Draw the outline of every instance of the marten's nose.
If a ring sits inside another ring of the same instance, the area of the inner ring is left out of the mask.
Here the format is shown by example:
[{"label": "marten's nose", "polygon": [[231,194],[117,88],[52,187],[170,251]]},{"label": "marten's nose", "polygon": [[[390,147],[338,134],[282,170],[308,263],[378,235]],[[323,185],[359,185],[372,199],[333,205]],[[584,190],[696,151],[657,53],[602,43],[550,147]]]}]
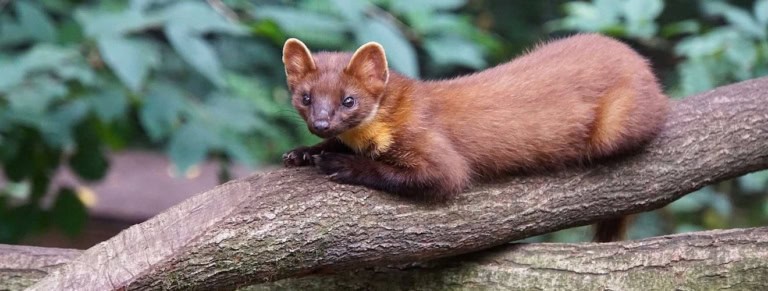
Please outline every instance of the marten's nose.
[{"label": "marten's nose", "polygon": [[330,126],[329,121],[325,120],[318,120],[313,122],[313,126],[316,130],[320,131],[324,131],[328,129],[329,129]]}]

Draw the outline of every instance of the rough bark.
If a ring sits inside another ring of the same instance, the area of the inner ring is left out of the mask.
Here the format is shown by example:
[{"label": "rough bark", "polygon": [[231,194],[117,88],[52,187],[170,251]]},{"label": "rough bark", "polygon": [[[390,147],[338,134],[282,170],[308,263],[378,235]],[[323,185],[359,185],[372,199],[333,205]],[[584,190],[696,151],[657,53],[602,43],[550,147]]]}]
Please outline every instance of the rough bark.
[{"label": "rough bark", "polygon": [[272,290],[511,290],[727,290],[768,290],[768,228],[757,228],[721,231],[711,231],[652,238],[643,240],[604,244],[510,244],[480,252],[422,263],[390,267],[381,267],[355,271],[331,276],[311,276],[295,279],[288,279],[242,288],[249,291]]},{"label": "rough bark", "polygon": [[662,134],[639,154],[587,167],[538,175],[510,177],[505,181],[480,185],[445,205],[422,205],[358,187],[334,184],[311,169],[284,169],[233,181],[196,196],[143,223],[130,228],[115,237],[88,250],[74,261],[58,269],[30,289],[37,290],[183,289],[188,290],[226,288],[308,274],[440,258],[472,252],[521,238],[593,222],[605,218],[655,209],[708,184],[768,167],[768,77],[725,87],[676,102]]},{"label": "rough bark", "polygon": [[82,252],[81,251],[68,249],[46,248],[23,246],[18,246],[0,245],[0,290],[21,290],[33,284],[44,277],[53,269],[70,261]]},{"label": "rough bark", "polygon": [[[754,228],[700,232],[606,244],[510,244],[475,253],[425,262],[363,269],[335,275],[293,278],[246,287],[241,290],[444,290],[448,289],[475,290],[702,290],[726,289],[731,290],[768,290],[768,228]],[[0,290],[20,290],[38,280],[50,269],[46,268],[40,270],[26,261],[6,262],[0,273],[0,278],[6,278],[9,272],[24,280],[17,284],[12,281],[0,280]],[[32,248],[11,248],[0,246],[0,257],[5,258],[20,250],[32,258],[41,258],[38,264],[53,265],[64,263],[79,251],[58,249]],[[50,263],[50,256],[54,254],[61,259]],[[29,267],[34,272],[26,272]]]}]

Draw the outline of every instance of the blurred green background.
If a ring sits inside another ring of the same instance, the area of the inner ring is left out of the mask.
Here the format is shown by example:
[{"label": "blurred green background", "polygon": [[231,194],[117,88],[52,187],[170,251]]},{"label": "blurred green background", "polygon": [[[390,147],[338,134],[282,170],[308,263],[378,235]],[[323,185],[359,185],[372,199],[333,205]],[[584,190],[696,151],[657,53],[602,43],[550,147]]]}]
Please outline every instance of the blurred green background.
[{"label": "blurred green background", "polygon": [[[55,229],[75,238],[84,229],[88,210],[73,186],[51,184],[51,176],[65,166],[84,181],[99,181],[110,169],[109,154],[129,149],[163,152],[181,173],[206,159],[220,164],[219,181],[228,181],[230,165],[245,165],[254,170],[278,163],[282,153],[294,146],[315,142],[289,104],[281,59],[281,47],[287,37],[299,37],[313,50],[351,50],[368,41],[378,41],[386,48],[392,68],[411,77],[440,78],[476,71],[513,58],[543,40],[582,31],[599,32],[623,39],[651,60],[670,97],[680,98],[719,86],[768,74],[768,1],[639,0],[549,1],[465,0],[326,0],[304,1],[253,0],[181,1],[166,0],[106,1],[70,0],[0,0],[0,159],[5,177],[0,189],[0,243],[17,243],[26,237]],[[631,228],[630,238],[709,229],[768,225],[768,172],[763,171],[707,187],[683,198],[662,209],[639,215]],[[584,227],[528,239],[532,241],[584,241],[590,233]]]}]

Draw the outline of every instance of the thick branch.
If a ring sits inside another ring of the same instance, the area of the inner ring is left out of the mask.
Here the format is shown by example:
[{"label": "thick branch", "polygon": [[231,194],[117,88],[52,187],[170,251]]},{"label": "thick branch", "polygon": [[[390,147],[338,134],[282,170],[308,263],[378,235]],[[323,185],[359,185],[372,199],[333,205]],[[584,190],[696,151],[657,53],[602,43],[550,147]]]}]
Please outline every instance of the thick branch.
[{"label": "thick branch", "polygon": [[612,216],[639,212],[658,208],[688,193],[711,183],[768,167],[768,77],[725,87],[677,102],[673,108],[664,132],[640,154],[590,167],[528,177],[511,177],[505,182],[483,185],[463,194],[449,205],[421,205],[358,187],[333,184],[312,169],[283,169],[231,182],[194,197],[144,223],[134,226],[115,237],[88,250],[72,263],[59,268],[32,288],[36,290],[65,290],[91,288],[98,290],[159,288],[174,289],[209,289],[235,286],[321,272],[440,258],[479,250],[517,239],[592,222]]},{"label": "thick branch", "polygon": [[[443,290],[458,287],[467,290],[529,290],[534,289],[557,290],[688,290],[721,289],[768,290],[768,228],[753,228],[702,232],[607,244],[511,244],[472,254],[398,266],[369,268],[331,276],[311,276],[295,279],[288,279],[247,287],[242,290]],[[35,248],[34,251],[49,253],[63,252],[62,257],[78,251]],[[24,272],[28,278],[24,283],[38,280],[45,271],[38,273]],[[0,281],[0,290],[10,289],[19,290],[27,285],[4,285],[5,281]],[[6,257],[15,249],[0,247],[0,257]],[[14,265],[12,269],[23,272],[25,266]],[[0,269],[0,278],[5,278],[5,270]]]},{"label": "thick branch", "polygon": [[53,269],[70,261],[82,252],[80,251],[67,249],[47,248],[20,246],[0,245],[0,290],[21,290],[33,284],[44,277]]},{"label": "thick branch", "polygon": [[296,279],[289,279],[248,287],[243,290],[440,290],[452,289],[471,290],[768,290],[768,228],[757,228],[720,231],[711,231],[605,244],[511,244],[476,253],[441,259],[425,263],[360,270],[332,276],[312,276]]}]

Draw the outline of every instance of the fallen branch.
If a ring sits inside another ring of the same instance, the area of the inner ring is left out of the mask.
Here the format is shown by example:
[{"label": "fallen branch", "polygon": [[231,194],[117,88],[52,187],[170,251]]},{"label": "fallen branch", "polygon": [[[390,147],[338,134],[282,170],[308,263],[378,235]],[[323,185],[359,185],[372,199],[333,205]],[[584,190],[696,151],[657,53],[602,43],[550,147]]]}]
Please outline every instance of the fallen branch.
[{"label": "fallen branch", "polygon": [[[768,290],[768,228],[753,228],[699,232],[606,244],[509,244],[472,254],[398,266],[369,268],[331,276],[312,276],[288,279],[246,287],[241,290],[443,290],[458,286],[467,290],[524,290],[535,289],[558,290],[682,290],[725,289]],[[0,290],[20,290],[39,279],[46,271],[25,272],[26,264],[10,266],[10,270],[15,270],[27,276],[22,285],[0,279]],[[45,258],[57,253],[61,259],[56,264],[64,263],[77,251],[71,250],[36,248],[15,248],[28,254],[43,253]],[[0,246],[0,258],[5,258],[15,249]],[[9,262],[0,271],[0,278],[8,278]],[[41,263],[46,264],[46,258]]]},{"label": "fallen branch", "polygon": [[655,209],[708,184],[768,167],[768,77],[724,87],[676,102],[663,133],[640,154],[590,167],[527,177],[512,177],[504,182],[483,185],[463,194],[449,205],[421,205],[358,187],[334,184],[311,169],[283,169],[231,182],[194,197],[143,223],[130,228],[111,239],[91,248],[69,264],[57,269],[30,290],[103,290],[178,289],[191,290],[228,288],[296,276],[440,258],[476,251],[526,237],[593,222],[605,218]]}]

